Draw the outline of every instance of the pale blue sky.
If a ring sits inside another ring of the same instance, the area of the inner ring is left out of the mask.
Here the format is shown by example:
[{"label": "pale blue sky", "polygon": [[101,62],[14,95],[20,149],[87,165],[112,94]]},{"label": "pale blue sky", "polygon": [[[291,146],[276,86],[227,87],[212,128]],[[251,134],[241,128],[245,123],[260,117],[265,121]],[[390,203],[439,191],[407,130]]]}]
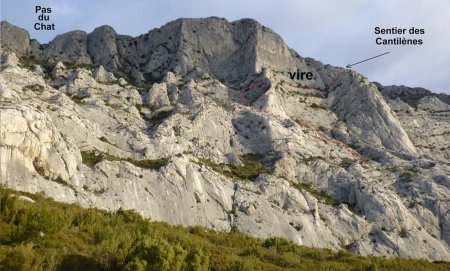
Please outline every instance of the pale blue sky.
[{"label": "pale blue sky", "polygon": [[[95,27],[106,24],[114,27],[118,33],[135,36],[181,17],[201,17],[216,16],[234,20],[245,18],[253,18],[281,35],[287,44],[302,56],[312,57],[325,63],[344,67],[349,64],[389,51],[388,55],[358,65],[352,68],[374,81],[387,85],[391,84],[424,87],[436,92],[450,93],[450,31],[450,1],[430,0],[323,0],[319,1],[313,0],[178,0],[130,0],[126,1],[108,0],[1,0],[1,19],[6,20],[29,31],[31,36],[44,44],[58,34],[77,29],[91,32]],[[380,46],[375,44],[374,26],[387,27],[412,27],[425,28],[426,33],[421,38],[425,41],[423,46]],[[36,21],[35,4],[52,8],[51,20],[56,26],[56,31],[34,31],[33,26]]]}]

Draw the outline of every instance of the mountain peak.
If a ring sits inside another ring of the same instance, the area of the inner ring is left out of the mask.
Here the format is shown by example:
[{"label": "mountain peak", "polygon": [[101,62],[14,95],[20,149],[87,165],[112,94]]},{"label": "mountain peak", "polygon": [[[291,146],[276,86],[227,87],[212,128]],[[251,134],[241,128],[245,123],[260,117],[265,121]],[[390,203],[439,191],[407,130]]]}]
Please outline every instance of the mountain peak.
[{"label": "mountain peak", "polygon": [[237,230],[261,237],[280,236],[304,245],[325,247],[338,250],[344,247],[363,255],[395,256],[445,260],[450,259],[449,150],[448,139],[450,106],[423,89],[412,92],[406,87],[392,88],[373,83],[357,72],[324,64],[311,58],[303,58],[287,47],[280,36],[250,18],[231,22],[222,18],[212,17],[203,19],[179,19],[135,37],[118,34],[111,26],[100,26],[90,33],[73,31],[59,35],[44,46],[30,39],[27,32],[4,22],[2,26],[1,55],[0,104],[1,157],[0,186],[32,192],[41,191],[57,200],[109,210],[134,209],[147,218],[183,225],[198,225],[221,231]]},{"label": "mountain peak", "polygon": [[110,26],[102,26],[87,34],[81,31],[72,31],[58,36],[47,45],[43,46],[30,46],[29,34],[25,30],[14,27],[8,23],[2,24],[2,32],[6,33],[2,41],[2,46],[9,47],[20,55],[30,55],[42,61],[57,62],[72,62],[76,64],[87,64],[102,65],[111,72],[126,73],[122,75],[135,75],[132,79],[138,81],[147,77],[156,78],[162,78],[170,69],[183,74],[197,67],[226,82],[235,82],[260,71],[264,66],[279,70],[298,66],[299,59],[296,59],[280,37],[269,29],[264,27],[253,19],[246,19],[230,22],[223,18],[213,17],[206,18],[183,18],[168,23],[160,28],[154,29],[145,34],[135,37],[120,35]]}]

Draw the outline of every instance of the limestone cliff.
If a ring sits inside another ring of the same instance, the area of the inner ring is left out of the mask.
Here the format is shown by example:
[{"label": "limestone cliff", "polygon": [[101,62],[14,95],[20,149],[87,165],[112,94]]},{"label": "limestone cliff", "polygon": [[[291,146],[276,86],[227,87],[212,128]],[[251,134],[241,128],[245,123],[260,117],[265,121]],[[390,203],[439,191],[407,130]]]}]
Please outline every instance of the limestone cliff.
[{"label": "limestone cliff", "polygon": [[[405,87],[384,87],[353,71],[331,66],[309,58],[304,58],[289,48],[277,34],[250,18],[228,23],[225,19],[212,17],[204,19],[179,19],[137,37],[119,35],[110,26],[102,26],[89,33],[74,31],[57,36],[48,44],[40,44],[25,31],[5,22],[1,23],[0,131],[0,185],[23,191],[40,192],[61,201],[110,210],[133,209],[149,219],[184,225],[199,225],[222,231],[236,229],[254,236],[282,236],[304,245],[349,250],[364,255],[450,260],[450,188],[449,137],[450,133],[448,96],[420,90],[418,94]],[[314,74],[312,81],[295,83],[287,74],[297,69]]]}]

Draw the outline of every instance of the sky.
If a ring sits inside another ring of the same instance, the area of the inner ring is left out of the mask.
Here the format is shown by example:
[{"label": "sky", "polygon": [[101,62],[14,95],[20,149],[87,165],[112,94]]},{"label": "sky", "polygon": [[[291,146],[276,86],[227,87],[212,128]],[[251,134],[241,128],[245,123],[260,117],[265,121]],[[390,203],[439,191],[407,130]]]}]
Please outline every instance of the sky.
[{"label": "sky", "polygon": [[[83,30],[89,33],[97,27],[105,24],[114,27],[117,33],[136,36],[158,27],[178,18],[197,18],[213,16],[223,17],[231,21],[247,18],[252,18],[279,34],[288,46],[304,57],[311,57],[324,63],[342,67],[386,52],[390,53],[378,58],[353,66],[352,69],[362,74],[372,81],[377,81],[384,85],[404,85],[412,87],[423,87],[435,92],[450,93],[450,1],[433,0],[306,0],[129,0],[1,0],[1,20],[5,20],[30,32],[31,37],[42,43],[46,43],[58,34],[73,30]],[[374,27],[389,28],[396,27],[409,29],[413,27],[426,30],[424,35],[384,35],[385,38],[398,36],[423,40],[423,45],[378,45],[374,42],[379,35],[374,34]],[[55,31],[38,31],[33,28],[40,13],[35,13],[35,5],[51,8],[50,23],[55,23]]]}]

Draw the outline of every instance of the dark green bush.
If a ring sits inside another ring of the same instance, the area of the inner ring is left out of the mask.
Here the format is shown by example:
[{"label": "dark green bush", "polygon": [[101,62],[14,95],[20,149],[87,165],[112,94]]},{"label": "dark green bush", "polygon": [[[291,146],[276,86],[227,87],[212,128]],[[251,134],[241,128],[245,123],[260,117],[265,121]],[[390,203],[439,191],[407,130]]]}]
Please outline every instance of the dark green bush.
[{"label": "dark green bush", "polygon": [[153,169],[158,170],[167,164],[168,160],[167,158],[164,158],[152,160],[137,160],[130,158],[123,158],[117,157],[98,151],[81,151],[82,161],[85,165],[92,166],[104,160],[111,161],[125,161],[130,163],[138,167],[148,169]]},{"label": "dark green bush", "polygon": [[348,158],[342,158],[341,161],[342,162],[338,165],[341,167],[345,169],[346,169],[351,165],[352,165],[354,161],[352,159]]},{"label": "dark green bush", "polygon": [[310,184],[302,183],[292,183],[293,186],[298,189],[304,190],[308,192],[314,196],[319,200],[326,204],[331,205],[336,205],[340,203],[334,199],[331,195],[324,191],[319,191],[313,188]]},{"label": "dark green bush", "polygon": [[200,164],[202,164],[210,167],[214,170],[224,175],[232,178],[236,178],[242,180],[253,180],[261,174],[265,173],[269,173],[269,170],[259,162],[259,157],[255,154],[246,154],[239,157],[243,165],[242,166],[238,166],[227,164],[216,164],[210,160],[204,159],[199,158]]},{"label": "dark green bush", "polygon": [[45,89],[45,87],[39,84],[36,84],[32,85],[28,85],[24,87],[23,88],[24,91],[28,91],[27,90],[35,92],[43,92]]}]

